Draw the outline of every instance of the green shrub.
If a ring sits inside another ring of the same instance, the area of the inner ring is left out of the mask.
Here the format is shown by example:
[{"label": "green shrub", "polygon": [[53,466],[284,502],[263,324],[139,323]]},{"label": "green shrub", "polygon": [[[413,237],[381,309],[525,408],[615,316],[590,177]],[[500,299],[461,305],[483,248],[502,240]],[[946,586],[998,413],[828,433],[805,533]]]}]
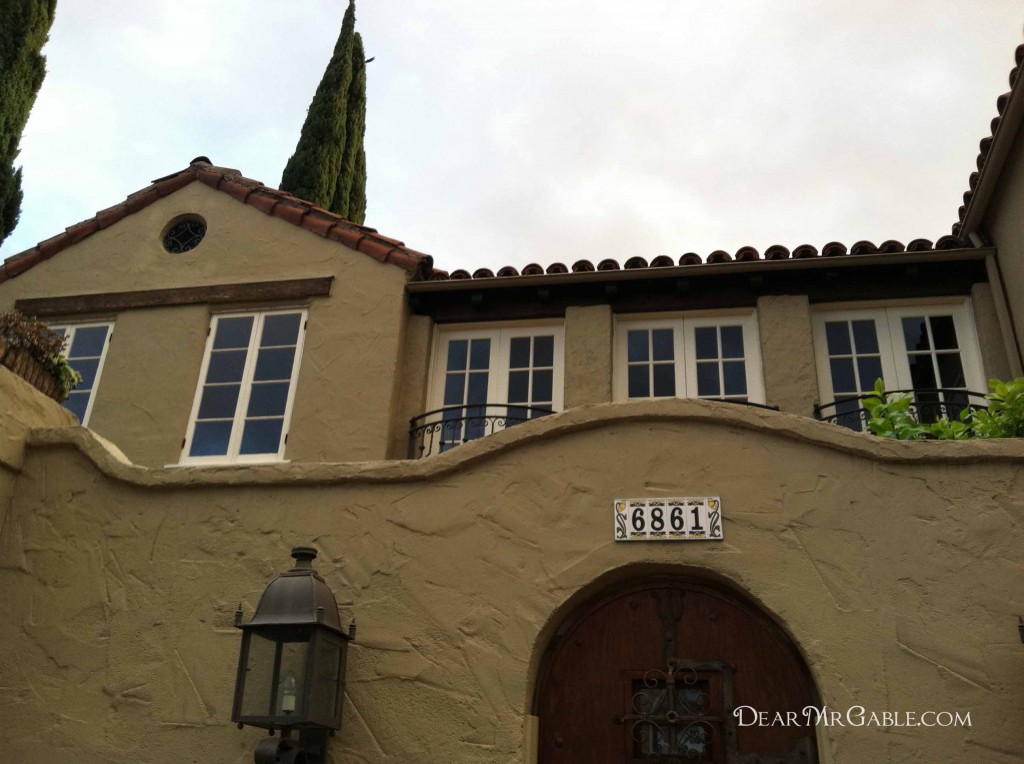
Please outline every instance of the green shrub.
[{"label": "green shrub", "polygon": [[999,438],[1024,437],[1024,377],[1005,383],[995,379],[989,380],[990,392],[985,396],[989,408],[972,411],[966,408],[961,411],[958,422],[944,417],[930,424],[919,423],[909,410],[914,398],[911,394],[886,394],[882,378],[876,381],[873,391],[863,402],[870,415],[867,425],[869,431],[878,436],[902,440],[938,439],[943,440],[962,440],[974,438]]}]

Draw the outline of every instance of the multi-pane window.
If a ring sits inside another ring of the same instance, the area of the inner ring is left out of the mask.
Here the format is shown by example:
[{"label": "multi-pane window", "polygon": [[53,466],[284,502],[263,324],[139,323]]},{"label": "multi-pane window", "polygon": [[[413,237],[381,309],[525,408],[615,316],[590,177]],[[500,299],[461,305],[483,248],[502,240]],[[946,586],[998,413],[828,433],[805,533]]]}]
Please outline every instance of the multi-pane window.
[{"label": "multi-pane window", "polygon": [[854,429],[863,429],[862,403],[859,397],[872,391],[877,379],[882,379],[887,390],[913,390],[918,416],[927,421],[944,414],[954,418],[969,401],[966,391],[984,389],[984,384],[973,326],[965,306],[961,305],[906,307],[869,310],[822,312],[815,316],[815,340],[822,401],[835,401],[834,415],[839,423]]},{"label": "multi-pane window", "polygon": [[182,462],[269,461],[282,459],[301,352],[306,312],[293,310],[217,316],[213,319],[198,388],[182,455]]},{"label": "multi-pane window", "polygon": [[617,359],[614,378],[616,399],[683,397],[721,399],[759,403],[764,401],[756,320],[752,312],[741,316],[680,318],[663,320],[621,319],[616,329]]},{"label": "multi-pane window", "polygon": [[77,416],[82,425],[88,424],[101,374],[106,351],[111,337],[113,324],[109,322],[100,323],[80,324],[52,327],[52,331],[65,338],[64,353],[71,368],[78,372],[82,378],[82,382],[72,391],[62,405]]},{"label": "multi-pane window", "polygon": [[562,327],[520,327],[480,331],[446,331],[439,334],[431,401],[440,411],[440,436],[442,450],[561,408],[562,402]]}]

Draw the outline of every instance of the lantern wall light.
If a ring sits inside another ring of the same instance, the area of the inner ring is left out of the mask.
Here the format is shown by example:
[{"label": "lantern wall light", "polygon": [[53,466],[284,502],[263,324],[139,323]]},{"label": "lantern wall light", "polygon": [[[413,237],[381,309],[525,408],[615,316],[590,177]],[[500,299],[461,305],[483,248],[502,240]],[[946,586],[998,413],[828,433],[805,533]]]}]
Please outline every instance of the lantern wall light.
[{"label": "lantern wall light", "polygon": [[[291,554],[296,562],[291,569],[275,578],[264,590],[251,620],[243,625],[240,605],[235,615],[235,625],[243,632],[237,674],[232,719],[240,728],[246,725],[267,729],[271,737],[259,743],[254,752],[255,764],[321,764],[324,760],[328,736],[341,727],[341,720],[348,643],[355,638],[355,620],[351,622],[347,631],[342,629],[335,597],[323,579],[311,566],[318,552],[310,547],[295,547]],[[273,737],[276,731],[282,732],[280,738]]]}]

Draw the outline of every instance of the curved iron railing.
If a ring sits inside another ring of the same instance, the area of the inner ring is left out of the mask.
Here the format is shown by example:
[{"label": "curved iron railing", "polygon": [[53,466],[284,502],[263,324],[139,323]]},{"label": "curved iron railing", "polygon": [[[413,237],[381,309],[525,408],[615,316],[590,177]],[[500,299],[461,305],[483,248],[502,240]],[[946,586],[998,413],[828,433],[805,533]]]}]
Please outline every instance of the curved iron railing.
[{"label": "curved iron railing", "polygon": [[443,452],[463,443],[493,434],[512,426],[553,413],[553,409],[519,404],[496,404],[489,403],[464,406],[447,406],[410,418],[408,458],[415,459]]},{"label": "curved iron railing", "polygon": [[[928,424],[943,417],[954,421],[958,420],[963,410],[974,411],[987,408],[984,394],[965,390],[944,388],[918,389],[886,390],[886,394],[908,394],[912,396],[909,412],[917,422]],[[874,397],[873,392],[859,395],[843,397],[829,403],[814,406],[814,417],[819,420],[843,426],[856,431],[865,431],[870,414],[863,404],[864,400]]]},{"label": "curved iron railing", "polygon": [[[416,459],[446,451],[468,441],[478,439],[529,420],[555,413],[552,409],[521,404],[500,404],[488,403],[465,406],[448,406],[424,413],[410,419],[410,424],[407,459]],[[705,399],[778,411],[778,406],[721,398]]]}]

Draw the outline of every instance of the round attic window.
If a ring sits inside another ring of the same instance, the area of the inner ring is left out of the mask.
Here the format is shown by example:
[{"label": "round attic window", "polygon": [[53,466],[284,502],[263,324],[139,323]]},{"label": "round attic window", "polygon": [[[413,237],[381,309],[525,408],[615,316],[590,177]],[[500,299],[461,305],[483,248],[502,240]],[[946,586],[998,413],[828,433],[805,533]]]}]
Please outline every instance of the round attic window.
[{"label": "round attic window", "polygon": [[189,215],[173,222],[165,233],[163,241],[164,248],[170,253],[177,254],[188,252],[196,248],[203,239],[207,231],[206,221],[198,215]]}]

